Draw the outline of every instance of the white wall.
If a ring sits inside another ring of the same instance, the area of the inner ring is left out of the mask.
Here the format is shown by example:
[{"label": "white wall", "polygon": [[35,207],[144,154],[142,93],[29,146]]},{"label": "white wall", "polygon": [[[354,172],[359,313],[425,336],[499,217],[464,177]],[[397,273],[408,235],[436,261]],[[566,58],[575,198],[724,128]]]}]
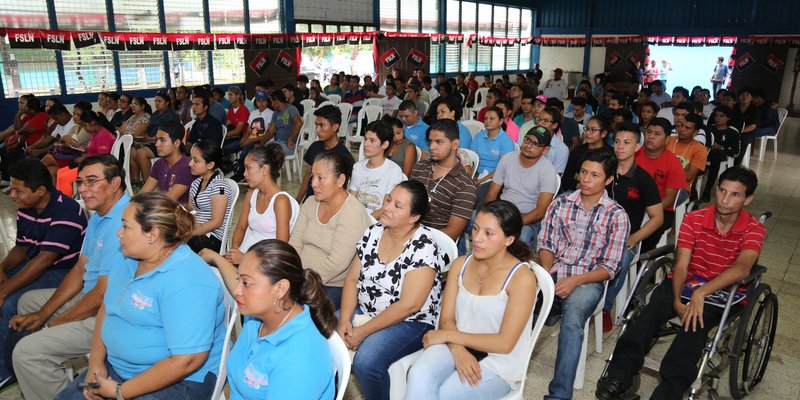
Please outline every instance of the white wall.
[{"label": "white wall", "polygon": [[[779,99],[779,104],[783,107],[787,107],[790,102],[791,89],[794,78],[794,74],[793,70],[795,57],[797,56],[798,50],[797,48],[790,48],[788,51],[787,57],[785,65],[781,91]],[[794,100],[795,108],[800,108],[800,84],[799,82],[795,93]]]},{"label": "white wall", "polygon": [[583,68],[584,52],[584,48],[544,47],[540,47],[540,57],[539,61],[540,67],[543,72],[543,81],[553,78],[553,72],[555,68],[560,68],[564,71],[566,80],[566,74],[573,72],[581,73]]},{"label": "white wall", "polygon": [[590,51],[589,76],[592,77],[600,73],[604,72],[605,68],[606,48],[604,47],[592,47]]}]

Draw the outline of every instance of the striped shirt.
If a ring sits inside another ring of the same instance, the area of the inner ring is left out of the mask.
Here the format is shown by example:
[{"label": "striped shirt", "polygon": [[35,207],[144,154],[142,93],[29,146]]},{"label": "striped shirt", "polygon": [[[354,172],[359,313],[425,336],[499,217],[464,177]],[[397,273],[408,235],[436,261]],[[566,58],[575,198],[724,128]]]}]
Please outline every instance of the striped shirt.
[{"label": "striped shirt", "polygon": [[743,210],[739,214],[732,228],[726,234],[720,234],[716,227],[715,220],[716,207],[712,205],[686,214],[681,225],[678,243],[678,247],[692,250],[688,270],[688,277],[696,276],[709,281],[715,278],[734,263],[743,250],[753,250],[760,253],[762,248],[766,230],[763,224],[759,223],[751,214]]},{"label": "striped shirt", "polygon": [[224,231],[228,218],[232,216],[226,211],[232,208],[231,202],[232,194],[229,186],[222,175],[218,173],[213,176],[206,186],[205,190],[198,192],[203,178],[199,177],[192,182],[189,191],[189,196],[191,204],[196,211],[195,220],[195,224],[201,224],[212,220],[212,198],[221,195],[227,196],[227,203],[226,210],[222,225],[209,233],[221,241],[223,239]]},{"label": "striped shirt", "polygon": [[619,262],[624,252],[629,231],[629,221],[625,210],[604,192],[599,202],[589,210],[584,209],[579,190],[568,195],[563,195],[555,198],[548,209],[542,223],[542,230],[539,236],[538,249],[548,251],[554,254],[554,263],[550,271],[551,275],[555,274],[557,280],[586,273],[603,267],[613,279],[619,267]]},{"label": "striped shirt", "polygon": [[69,269],[74,265],[78,258],[82,245],[87,224],[86,214],[76,201],[54,189],[51,193],[50,199],[44,210],[40,214],[35,208],[19,209],[17,215],[17,230],[16,245],[27,247],[27,262],[43,251],[55,253],[57,257],[53,263],[52,268],[57,269]]},{"label": "striped shirt", "polygon": [[447,226],[451,215],[470,220],[476,200],[476,187],[472,180],[468,177],[461,163],[457,163],[447,174],[437,179],[433,178],[433,162],[429,160],[421,160],[414,165],[409,179],[419,181],[426,186],[429,196],[430,209],[422,223],[430,228],[441,229]]}]

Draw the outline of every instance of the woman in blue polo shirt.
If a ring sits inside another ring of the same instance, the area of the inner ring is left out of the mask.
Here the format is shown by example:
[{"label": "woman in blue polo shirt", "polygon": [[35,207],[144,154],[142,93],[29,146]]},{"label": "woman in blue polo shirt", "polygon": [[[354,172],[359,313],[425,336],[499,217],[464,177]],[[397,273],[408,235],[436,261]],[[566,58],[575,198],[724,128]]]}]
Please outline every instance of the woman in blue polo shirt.
[{"label": "woman in blue polo shirt", "polygon": [[298,253],[288,243],[275,239],[265,239],[253,245],[244,255],[238,269],[223,257],[213,251],[203,250],[200,254],[208,262],[218,267],[229,289],[236,299],[242,314],[246,315],[244,326],[227,360],[227,373],[231,399],[333,399],[336,392],[332,357],[326,339],[334,332],[337,322],[333,307],[319,275],[311,269],[303,269]]},{"label": "woman in blue polo shirt", "polygon": [[[225,333],[222,285],[202,259],[185,244],[193,229],[193,216],[163,193],[154,192],[136,195],[123,212],[121,228],[118,235],[124,257],[115,262],[110,272],[103,304],[97,315],[96,328],[89,360],[89,369],[58,395],[58,399],[144,398],[151,399],[209,399],[214,389]],[[98,387],[80,388],[84,382]]]},{"label": "woman in blue polo shirt", "polygon": [[489,107],[484,116],[484,124],[486,129],[476,134],[472,141],[470,149],[476,152],[479,157],[479,161],[478,170],[476,174],[476,185],[492,179],[494,172],[501,157],[505,154],[516,149],[512,140],[505,131],[501,128],[503,112],[498,107]]}]

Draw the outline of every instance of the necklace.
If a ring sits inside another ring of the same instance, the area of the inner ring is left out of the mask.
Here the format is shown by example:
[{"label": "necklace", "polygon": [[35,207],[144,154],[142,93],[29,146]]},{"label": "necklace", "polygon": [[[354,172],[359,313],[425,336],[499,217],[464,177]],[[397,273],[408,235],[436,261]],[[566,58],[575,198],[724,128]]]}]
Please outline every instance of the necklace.
[{"label": "necklace", "polygon": [[503,261],[499,267],[494,268],[489,271],[486,275],[482,276],[476,272],[476,274],[478,277],[478,282],[479,286],[482,286],[483,282],[497,271],[500,269],[502,269],[505,264],[507,258],[507,254],[505,255],[504,256]]}]

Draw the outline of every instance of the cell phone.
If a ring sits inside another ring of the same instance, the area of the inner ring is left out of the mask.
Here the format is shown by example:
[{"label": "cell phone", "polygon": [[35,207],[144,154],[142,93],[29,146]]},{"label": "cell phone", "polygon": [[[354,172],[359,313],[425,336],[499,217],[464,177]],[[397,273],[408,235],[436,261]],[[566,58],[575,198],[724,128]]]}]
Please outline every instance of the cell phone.
[{"label": "cell phone", "polygon": [[83,382],[78,384],[78,387],[82,389],[85,388],[99,388],[100,386],[101,385],[97,382]]}]

